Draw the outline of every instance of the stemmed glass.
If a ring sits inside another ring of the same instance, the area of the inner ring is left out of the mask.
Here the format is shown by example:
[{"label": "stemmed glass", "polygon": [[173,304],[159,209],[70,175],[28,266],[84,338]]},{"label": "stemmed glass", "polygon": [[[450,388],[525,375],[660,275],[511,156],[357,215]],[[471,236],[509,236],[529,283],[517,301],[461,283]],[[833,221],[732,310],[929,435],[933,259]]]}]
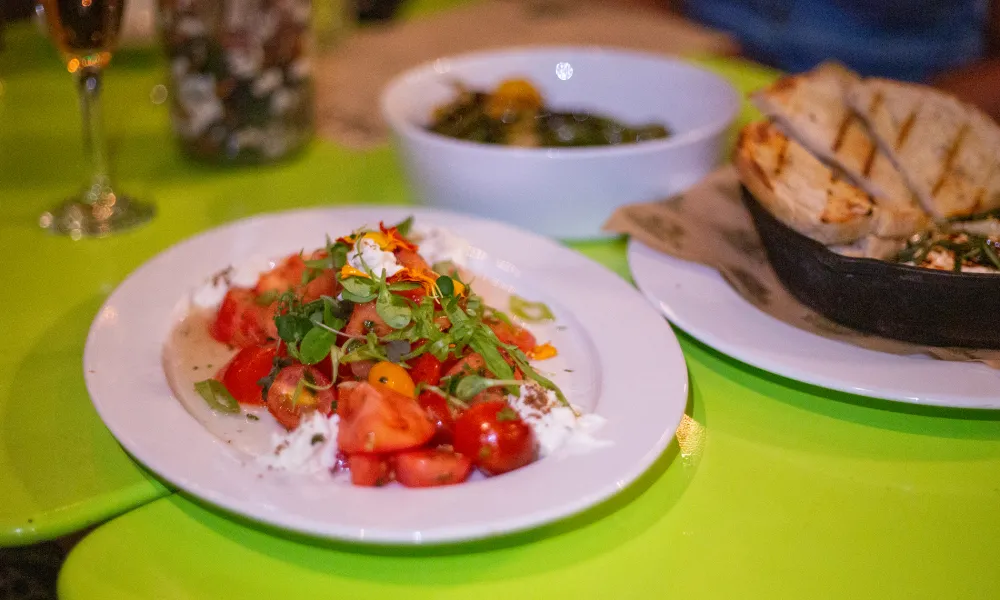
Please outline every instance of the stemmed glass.
[{"label": "stemmed glass", "polygon": [[109,63],[119,31],[126,0],[41,0],[40,4],[52,39],[64,58],[68,70],[76,76],[83,120],[84,149],[89,159],[91,176],[83,190],[57,207],[41,216],[39,224],[53,232],[68,235],[76,239],[87,236],[98,237],[125,230],[149,221],[155,213],[151,204],[139,202],[114,190],[109,176],[106,139],[104,135],[100,103],[103,69]]}]

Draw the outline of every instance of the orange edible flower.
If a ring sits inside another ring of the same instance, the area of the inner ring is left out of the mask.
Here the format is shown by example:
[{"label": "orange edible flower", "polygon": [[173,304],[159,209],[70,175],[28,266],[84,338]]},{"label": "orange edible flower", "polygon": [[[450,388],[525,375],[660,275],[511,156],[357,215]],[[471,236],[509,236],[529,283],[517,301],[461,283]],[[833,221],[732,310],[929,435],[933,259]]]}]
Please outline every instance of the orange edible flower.
[{"label": "orange edible flower", "polygon": [[386,245],[382,247],[383,250],[392,251],[399,249],[406,249],[414,251],[418,251],[418,246],[405,238],[398,230],[396,226],[386,228],[382,221],[379,225],[381,233],[385,236],[386,241]]},{"label": "orange edible flower", "polygon": [[543,360],[555,357],[558,353],[557,349],[550,343],[547,342],[537,346],[527,353],[527,357],[531,360]]},{"label": "orange edible flower", "polygon": [[353,276],[367,278],[371,278],[369,274],[354,267],[346,263],[340,270],[340,278],[342,279]]}]

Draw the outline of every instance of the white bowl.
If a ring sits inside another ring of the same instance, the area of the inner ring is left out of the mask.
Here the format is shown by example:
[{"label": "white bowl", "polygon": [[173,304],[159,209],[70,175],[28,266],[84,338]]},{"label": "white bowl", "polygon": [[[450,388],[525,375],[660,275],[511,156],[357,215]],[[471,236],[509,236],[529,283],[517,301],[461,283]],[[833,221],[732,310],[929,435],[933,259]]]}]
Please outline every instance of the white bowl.
[{"label": "white bowl", "polygon": [[[651,54],[596,47],[539,47],[501,50],[438,59],[402,74],[389,83],[381,98],[382,111],[395,136],[407,175],[417,199],[426,205],[457,210],[506,221],[549,236],[573,239],[607,237],[599,228],[620,205],[659,199],[684,190],[709,173],[721,159],[727,131],[740,106],[738,94],[727,82],[713,74],[676,59]],[[490,89],[506,78],[527,78],[539,88],[547,104],[557,108],[606,114],[627,123],[661,122],[673,130],[670,138],[627,145],[580,148],[515,148],[453,139],[426,130],[434,108],[454,98],[453,82],[459,81],[472,88]]]}]

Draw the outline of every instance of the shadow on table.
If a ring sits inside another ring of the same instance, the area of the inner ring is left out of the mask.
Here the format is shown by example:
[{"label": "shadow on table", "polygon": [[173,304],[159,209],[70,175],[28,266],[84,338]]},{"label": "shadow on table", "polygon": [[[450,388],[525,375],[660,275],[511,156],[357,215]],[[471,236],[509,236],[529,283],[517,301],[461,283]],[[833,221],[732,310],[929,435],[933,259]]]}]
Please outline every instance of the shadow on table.
[{"label": "shadow on table", "polygon": [[139,467],[128,457],[105,427],[91,404],[83,379],[82,355],[84,342],[91,322],[103,300],[99,295],[70,309],[40,336],[13,373],[6,398],[0,399],[0,451],[4,468],[0,473],[0,489],[4,490],[5,500],[0,506],[0,537],[6,538],[20,525],[25,542],[54,537],[92,524],[165,494],[150,484]]},{"label": "shadow on table", "polygon": [[[365,556],[378,556],[390,559],[409,559],[463,557],[454,570],[429,569],[425,575],[426,581],[414,581],[413,569],[400,570],[398,575],[390,568],[380,570],[377,576],[380,580],[403,583],[443,584],[467,580],[471,575],[478,579],[497,579],[512,576],[501,567],[513,553],[538,552],[540,560],[530,561],[509,559],[510,564],[516,563],[518,576],[557,569],[612,551],[618,546],[647,531],[676,505],[692,480],[700,461],[704,419],[698,406],[698,392],[691,390],[680,442],[675,438],[653,466],[623,491],[597,506],[553,523],[526,531],[470,542],[424,546],[366,545],[316,539],[255,523],[213,507],[194,502],[178,502],[178,507],[194,520],[218,534],[244,546],[247,551],[266,555],[277,561],[292,561],[298,566],[321,572],[335,572],[341,577],[367,578],[361,567],[372,564],[363,560]],[[474,567],[486,560],[491,568]],[[352,567],[352,554],[359,564]],[[698,422],[690,417],[698,413]]]}]

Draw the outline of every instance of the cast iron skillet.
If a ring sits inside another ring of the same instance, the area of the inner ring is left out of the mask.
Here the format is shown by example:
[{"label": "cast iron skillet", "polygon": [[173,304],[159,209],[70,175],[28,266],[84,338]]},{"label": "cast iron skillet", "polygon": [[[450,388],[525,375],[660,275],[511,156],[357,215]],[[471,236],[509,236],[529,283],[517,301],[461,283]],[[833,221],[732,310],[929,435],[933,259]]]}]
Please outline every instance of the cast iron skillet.
[{"label": "cast iron skillet", "polygon": [[742,190],[743,200],[752,217],[773,269],[786,289],[801,302],[836,322],[863,332],[910,342],[935,346],[959,346],[975,348],[1000,348],[1000,275],[961,273],[931,270],[872,259],[844,257],[831,251],[825,246],[787,227],[760,205],[745,186]]}]

